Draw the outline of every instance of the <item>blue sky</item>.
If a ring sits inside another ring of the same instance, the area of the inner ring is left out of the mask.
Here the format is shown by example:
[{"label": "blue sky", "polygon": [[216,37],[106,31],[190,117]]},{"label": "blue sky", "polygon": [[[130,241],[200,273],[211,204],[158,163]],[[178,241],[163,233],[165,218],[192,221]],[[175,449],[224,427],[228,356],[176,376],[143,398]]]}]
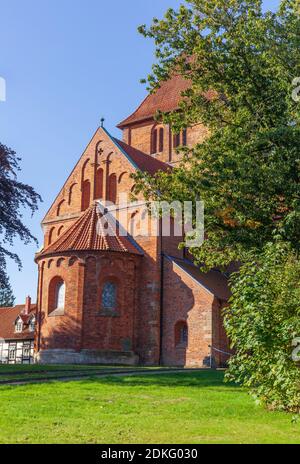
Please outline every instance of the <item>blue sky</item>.
[{"label": "blue sky", "polygon": [[[7,102],[0,102],[0,142],[13,148],[22,158],[20,179],[34,187],[42,196],[43,202],[34,217],[24,214],[24,220],[42,245],[42,234],[40,222],[99,124],[100,118],[104,115],[106,128],[116,135],[120,135],[115,125],[134,110],[146,93],[145,88],[138,81],[149,73],[153,59],[153,44],[137,33],[137,27],[144,23],[149,24],[154,16],[161,17],[168,7],[176,7],[183,1],[171,0],[85,0],[0,0],[1,27],[0,32],[1,53],[0,64],[0,76],[5,78],[7,85]],[[23,268],[20,273],[14,263],[8,262],[8,270],[18,303],[22,303],[28,293],[36,299],[37,270],[32,258],[37,249],[35,244],[25,246],[16,240],[14,249],[23,261]],[[266,0],[265,7],[271,9],[278,5],[278,0]]]}]

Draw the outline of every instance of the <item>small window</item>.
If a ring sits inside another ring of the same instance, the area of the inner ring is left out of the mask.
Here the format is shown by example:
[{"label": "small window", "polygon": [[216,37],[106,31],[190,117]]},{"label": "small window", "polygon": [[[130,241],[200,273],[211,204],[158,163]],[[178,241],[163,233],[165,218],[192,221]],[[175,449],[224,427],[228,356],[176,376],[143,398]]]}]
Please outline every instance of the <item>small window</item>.
[{"label": "small window", "polygon": [[23,330],[23,324],[22,320],[19,319],[16,323],[15,328],[15,332],[17,333],[21,333]]},{"label": "small window", "polygon": [[157,129],[155,129],[152,134],[151,149],[151,154],[153,154],[157,153],[157,148],[158,136]]},{"label": "small window", "polygon": [[159,130],[159,152],[163,152],[164,148],[164,130],[165,129],[161,128]]},{"label": "small window", "polygon": [[30,348],[27,344],[26,346],[23,346],[23,358],[29,358],[30,356]]},{"label": "small window", "polygon": [[102,308],[111,310],[116,309],[117,301],[117,291],[116,284],[112,282],[106,282],[103,288],[102,295]]},{"label": "small window", "polygon": [[34,332],[35,330],[35,318],[32,318],[29,323],[29,330],[30,332]]},{"label": "small window", "polygon": [[16,356],[16,347],[9,347],[9,360],[11,361],[15,360]]},{"label": "small window", "polygon": [[174,148],[176,148],[180,146],[180,133],[176,134],[174,134],[173,139],[173,144]]},{"label": "small window", "polygon": [[182,133],[182,144],[183,146],[187,146],[187,129],[184,129]]},{"label": "small window", "polygon": [[57,284],[56,291],[56,308],[54,309],[64,309],[65,303],[65,286],[64,282],[60,282]]},{"label": "small window", "polygon": [[175,345],[178,347],[183,347],[187,346],[188,342],[188,327],[186,322],[182,321],[181,321],[177,323],[175,327]]}]

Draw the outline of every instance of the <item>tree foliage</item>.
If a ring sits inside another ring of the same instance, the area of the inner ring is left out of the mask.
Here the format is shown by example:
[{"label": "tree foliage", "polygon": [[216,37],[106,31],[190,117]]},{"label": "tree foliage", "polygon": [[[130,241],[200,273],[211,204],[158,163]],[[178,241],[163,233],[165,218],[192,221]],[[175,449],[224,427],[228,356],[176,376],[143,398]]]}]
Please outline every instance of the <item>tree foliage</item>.
[{"label": "tree foliage", "polygon": [[266,245],[264,250],[260,257],[248,262],[241,267],[240,272],[232,276],[233,290],[232,301],[225,314],[225,326],[237,353],[230,359],[230,368],[227,374],[228,379],[237,381],[250,388],[254,395],[264,402],[272,409],[288,410],[296,413],[300,413],[300,376],[299,367],[292,358],[291,354],[293,350],[292,341],[300,335],[300,260],[287,244],[278,243],[275,245],[270,243]]},{"label": "tree foliage", "polygon": [[6,262],[8,258],[14,260],[21,268],[21,261],[17,254],[8,249],[13,246],[14,239],[17,237],[26,244],[36,240],[27,226],[22,223],[22,215],[24,208],[28,208],[33,214],[37,209],[38,203],[41,199],[32,187],[21,182],[17,178],[17,174],[20,170],[19,163],[20,159],[16,155],[14,151],[0,143],[0,287],[4,293],[6,289],[9,294],[9,281],[6,270]]},{"label": "tree foliage", "polygon": [[[162,20],[155,19],[150,27],[141,26],[140,33],[155,40],[157,61],[148,80],[151,89],[155,90],[161,81],[179,73],[190,82],[190,89],[184,93],[184,99],[178,110],[170,114],[157,113],[157,119],[170,124],[174,132],[201,122],[208,128],[208,137],[192,149],[186,148],[183,163],[168,173],[160,173],[155,178],[140,173],[136,175],[137,191],[142,190],[147,198],[174,200],[203,200],[205,205],[205,231],[207,239],[202,246],[191,250],[196,263],[209,267],[225,268],[233,261],[252,264],[254,255],[262,265],[266,245],[286,242],[297,256],[300,244],[300,104],[292,98],[294,77],[300,76],[299,46],[300,40],[299,1],[295,0],[283,0],[277,12],[263,12],[261,0],[189,0],[177,10],[169,9]],[[233,279],[233,307],[237,308],[242,299],[247,296],[247,286],[256,275],[250,274],[245,286]],[[259,309],[259,300],[264,301],[267,281],[261,285],[251,308],[254,318]],[[235,318],[230,312],[227,318],[227,327],[235,343],[240,329],[234,325]],[[231,370],[236,379],[250,382],[250,367],[245,376],[238,374],[237,365],[244,359],[239,355]],[[242,307],[239,314],[246,331],[249,316],[247,307]],[[259,394],[265,399],[271,391],[262,392],[257,384]],[[285,292],[287,306],[292,305]],[[270,344],[270,359],[274,352]],[[279,367],[277,379],[282,379]],[[282,366],[283,371],[288,375],[287,370]],[[241,277],[246,267],[241,270]]]},{"label": "tree foliage", "polygon": [[15,300],[15,299],[10,283],[7,281],[5,285],[6,286],[0,286],[0,308],[6,307],[10,307],[14,306]]}]

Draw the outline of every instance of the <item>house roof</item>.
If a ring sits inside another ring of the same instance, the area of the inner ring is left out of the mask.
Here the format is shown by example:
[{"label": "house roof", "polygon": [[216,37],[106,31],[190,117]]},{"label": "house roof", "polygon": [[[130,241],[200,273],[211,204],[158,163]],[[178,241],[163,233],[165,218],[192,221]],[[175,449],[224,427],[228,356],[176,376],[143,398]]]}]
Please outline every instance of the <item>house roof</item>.
[{"label": "house roof", "polygon": [[144,172],[148,172],[151,175],[153,175],[159,171],[163,171],[165,172],[172,169],[169,165],[133,147],[128,145],[122,141],[115,138],[113,140],[127,155],[132,161],[136,168]]},{"label": "house roof", "polygon": [[162,82],[160,86],[155,93],[148,95],[137,109],[128,117],[119,123],[117,127],[121,129],[133,123],[139,122],[146,119],[153,118],[157,111],[168,112],[176,110],[179,106],[179,104],[182,99],[182,93],[191,86],[191,82],[180,75],[174,75],[171,79]]},{"label": "house roof", "polygon": [[100,209],[98,202],[94,202],[80,217],[77,221],[66,230],[54,243],[50,245],[37,255],[37,258],[47,255],[70,251],[108,251],[137,254],[140,255],[141,253],[139,249],[129,237],[125,236],[120,236],[119,231],[112,227],[107,215],[103,221],[103,214]]},{"label": "house roof", "polygon": [[[18,305],[14,307],[8,307],[0,308],[0,338],[7,340],[34,340],[34,333],[29,331],[28,323],[33,315],[34,317],[36,310],[36,305],[31,305],[31,309],[28,315],[23,314],[26,305]],[[15,322],[19,316],[20,316],[23,321],[26,325],[24,329],[21,333],[15,333]]]},{"label": "house roof", "polygon": [[201,272],[200,269],[191,262],[187,260],[183,260],[169,257],[169,259],[173,262],[185,272],[188,274],[201,285],[204,287],[211,293],[219,299],[223,301],[227,301],[230,298],[231,294],[228,283],[227,277],[221,272],[216,270],[212,270],[208,272]]}]

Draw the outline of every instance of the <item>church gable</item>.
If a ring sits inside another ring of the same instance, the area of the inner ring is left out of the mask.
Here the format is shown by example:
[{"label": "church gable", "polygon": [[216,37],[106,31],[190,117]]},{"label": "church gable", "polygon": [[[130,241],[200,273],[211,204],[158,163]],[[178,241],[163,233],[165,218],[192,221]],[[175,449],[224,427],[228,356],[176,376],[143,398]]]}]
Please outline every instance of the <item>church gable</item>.
[{"label": "church gable", "polygon": [[[95,134],[46,215],[42,223],[45,231],[45,241],[44,246],[48,246],[60,237],[63,232],[90,206],[93,201],[99,199],[117,204],[121,194],[129,194],[134,186],[134,182],[130,175],[138,169],[148,169],[151,174],[160,169],[164,169],[165,165],[154,160],[142,153],[131,149],[115,139],[103,128],[99,128]],[[144,157],[149,158],[148,164]]]}]

